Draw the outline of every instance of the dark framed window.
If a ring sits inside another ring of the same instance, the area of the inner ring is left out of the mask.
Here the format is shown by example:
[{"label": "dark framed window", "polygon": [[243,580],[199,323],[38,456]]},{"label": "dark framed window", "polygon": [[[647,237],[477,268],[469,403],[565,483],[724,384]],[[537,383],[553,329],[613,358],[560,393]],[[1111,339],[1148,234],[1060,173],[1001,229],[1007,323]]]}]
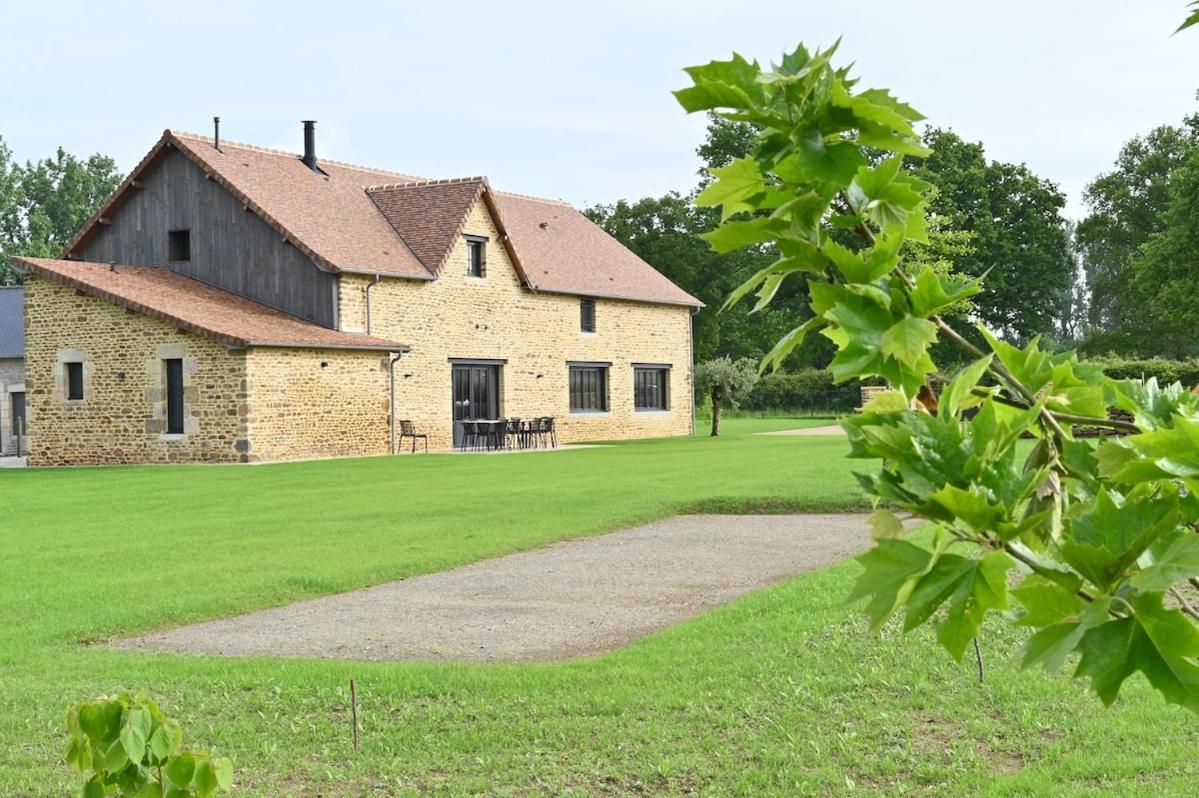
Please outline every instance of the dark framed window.
[{"label": "dark framed window", "polygon": [[183,230],[173,230],[168,233],[168,259],[173,262],[187,261],[191,261],[190,231],[185,229]]},{"label": "dark framed window", "polygon": [[634,404],[635,410],[668,410],[668,403],[669,368],[657,366],[649,367],[634,367]]},{"label": "dark framed window", "polygon": [[580,328],[581,332],[592,333],[596,331],[596,313],[595,300],[585,298],[580,301]]},{"label": "dark framed window", "polygon": [[486,273],[486,238],[478,236],[466,236],[467,252],[467,275],[474,277],[484,277]]},{"label": "dark framed window", "polygon": [[25,410],[25,392],[14,392],[10,394],[11,412],[11,423],[10,430],[12,435],[24,434]]},{"label": "dark framed window", "polygon": [[166,413],[167,423],[166,430],[167,434],[184,434],[184,397],[183,364],[181,359],[164,359],[166,388]]},{"label": "dark framed window", "polygon": [[579,413],[594,412],[604,412],[608,410],[608,374],[609,368],[608,364],[589,363],[585,364],[570,364],[569,369],[569,391],[570,411]]},{"label": "dark framed window", "polygon": [[80,362],[69,362],[64,364],[65,379],[66,385],[66,398],[69,400],[84,400],[83,364]]}]

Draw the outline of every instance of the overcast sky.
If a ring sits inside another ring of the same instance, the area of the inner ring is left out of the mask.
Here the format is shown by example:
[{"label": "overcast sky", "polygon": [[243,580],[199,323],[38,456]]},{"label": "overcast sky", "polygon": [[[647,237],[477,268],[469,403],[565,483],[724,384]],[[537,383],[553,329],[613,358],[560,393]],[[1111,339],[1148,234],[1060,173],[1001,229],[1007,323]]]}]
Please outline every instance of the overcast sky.
[{"label": "overcast sky", "polygon": [[1184,16],[1185,0],[1009,0],[1005,2],[760,2],[724,0],[586,2],[335,2],[60,2],[3,0],[4,45],[0,48],[0,133],[21,160],[48,156],[58,144],[77,154],[103,152],[129,170],[167,127],[209,134],[213,114],[221,115],[224,138],[295,151],[301,147],[300,119],[317,118],[319,155],[433,178],[486,174],[497,187],[588,204],[689,189],[694,183],[703,119],[686,117],[668,92],[686,84],[680,67],[727,56],[733,50],[766,62],[800,41],[821,46],[843,36],[842,59],[855,61],[864,84],[888,86],[938,124],[984,142],[990,157],[1024,163],[1068,192],[1070,215],[1079,215],[1084,184],[1110,166],[1123,140],[1199,108],[1199,29],[1170,37]]}]

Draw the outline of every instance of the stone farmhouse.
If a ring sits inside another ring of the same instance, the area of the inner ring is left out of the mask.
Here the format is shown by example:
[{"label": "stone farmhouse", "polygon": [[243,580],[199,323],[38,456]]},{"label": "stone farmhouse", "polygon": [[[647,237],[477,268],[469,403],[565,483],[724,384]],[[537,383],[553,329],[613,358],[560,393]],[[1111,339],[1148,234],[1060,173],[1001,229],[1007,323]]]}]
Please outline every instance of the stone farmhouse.
[{"label": "stone farmhouse", "polygon": [[19,258],[13,262],[25,272],[25,399],[30,465],[189,462],[247,462],[395,453],[398,421],[410,420],[436,450],[460,444],[463,424],[478,419],[554,416],[559,439],[566,442],[689,434],[693,428],[691,319],[699,303],[567,204],[494,190],[484,177],[429,180],[316,158],[314,124],[305,122],[304,154],[282,153],[169,130],[56,260]]}]

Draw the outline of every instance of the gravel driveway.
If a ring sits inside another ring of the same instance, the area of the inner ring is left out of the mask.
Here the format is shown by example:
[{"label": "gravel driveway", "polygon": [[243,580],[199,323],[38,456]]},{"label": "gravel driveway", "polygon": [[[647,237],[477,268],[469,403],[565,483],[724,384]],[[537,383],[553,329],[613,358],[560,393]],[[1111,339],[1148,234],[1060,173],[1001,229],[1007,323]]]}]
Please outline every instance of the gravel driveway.
[{"label": "gravel driveway", "polygon": [[777,581],[844,559],[870,545],[865,516],[807,514],[755,516],[682,516],[618,532],[554,544],[538,550],[488,560],[447,571],[116,642],[120,648],[225,655],[322,657],[361,660],[559,660],[607,651]]}]

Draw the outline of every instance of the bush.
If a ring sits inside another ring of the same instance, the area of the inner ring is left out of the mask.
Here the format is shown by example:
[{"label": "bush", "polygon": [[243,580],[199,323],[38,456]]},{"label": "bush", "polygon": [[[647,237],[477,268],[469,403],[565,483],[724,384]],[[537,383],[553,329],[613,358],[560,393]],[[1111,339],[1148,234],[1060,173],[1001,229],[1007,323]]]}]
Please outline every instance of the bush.
[{"label": "bush", "polygon": [[833,415],[852,412],[860,405],[860,385],[857,381],[835,385],[830,371],[818,369],[806,369],[795,372],[775,372],[761,378],[741,404],[742,408],[753,411],[826,412]]}]

